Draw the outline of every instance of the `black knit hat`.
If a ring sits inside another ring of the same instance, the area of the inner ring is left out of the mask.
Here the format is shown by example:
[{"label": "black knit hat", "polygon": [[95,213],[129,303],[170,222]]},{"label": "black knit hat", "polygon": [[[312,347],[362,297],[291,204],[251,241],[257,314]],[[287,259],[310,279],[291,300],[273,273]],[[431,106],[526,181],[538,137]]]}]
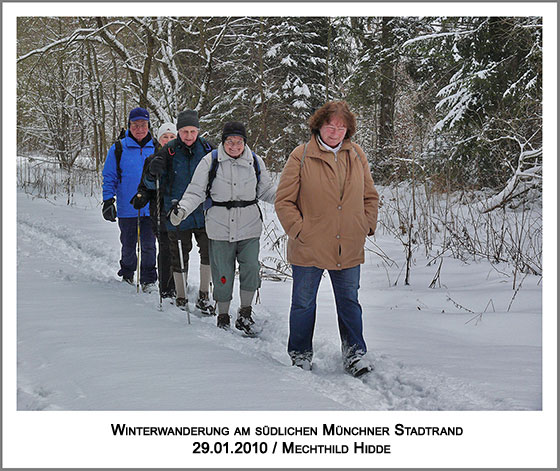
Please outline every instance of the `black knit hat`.
[{"label": "black knit hat", "polygon": [[193,126],[197,128],[200,127],[199,123],[198,114],[196,110],[187,110],[180,113],[177,118],[177,131],[183,127],[188,126]]},{"label": "black knit hat", "polygon": [[224,143],[227,137],[232,135],[239,136],[243,137],[245,144],[247,140],[247,136],[245,127],[242,123],[238,122],[228,122],[224,124],[222,135],[222,143]]}]

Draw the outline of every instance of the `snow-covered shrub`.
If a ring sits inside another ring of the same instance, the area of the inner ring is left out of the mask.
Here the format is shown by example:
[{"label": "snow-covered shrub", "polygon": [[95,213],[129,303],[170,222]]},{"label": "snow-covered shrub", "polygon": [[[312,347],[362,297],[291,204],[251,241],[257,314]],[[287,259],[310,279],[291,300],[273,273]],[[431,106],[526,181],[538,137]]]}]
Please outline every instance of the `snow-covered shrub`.
[{"label": "snow-covered shrub", "polygon": [[95,170],[88,167],[86,162],[78,162],[70,169],[65,169],[57,162],[42,156],[20,156],[17,160],[17,186],[33,196],[49,199],[65,198],[68,205],[74,204],[74,195],[78,193],[88,196],[98,195],[101,200],[101,176]]},{"label": "snow-covered shrub", "polygon": [[421,251],[427,260],[433,261],[442,256],[449,255],[467,262],[485,258],[493,263],[506,263],[511,269],[514,290],[519,282],[519,273],[542,275],[542,238],[543,228],[542,207],[540,193],[535,191],[532,199],[525,197],[514,199],[499,209],[488,212],[482,211],[480,202],[491,196],[482,191],[467,191],[448,193],[435,193],[426,185],[403,182],[398,184],[379,188],[382,201],[379,216],[379,230],[391,234],[402,243],[406,262],[405,284],[408,284],[410,271],[416,260],[415,254]]}]

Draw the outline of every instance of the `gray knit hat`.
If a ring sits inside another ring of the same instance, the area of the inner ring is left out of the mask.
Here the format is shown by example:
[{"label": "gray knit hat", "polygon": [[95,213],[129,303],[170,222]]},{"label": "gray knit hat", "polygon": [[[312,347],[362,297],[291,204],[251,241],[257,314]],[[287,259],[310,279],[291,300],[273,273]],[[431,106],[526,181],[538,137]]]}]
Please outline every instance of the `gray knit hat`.
[{"label": "gray knit hat", "polygon": [[193,126],[197,128],[200,128],[198,114],[196,110],[187,110],[180,113],[177,118],[177,131],[183,127],[188,126]]},{"label": "gray knit hat", "polygon": [[171,133],[177,136],[177,130],[176,125],[170,122],[166,122],[159,127],[157,134],[157,140],[159,141],[164,134],[167,133]]}]

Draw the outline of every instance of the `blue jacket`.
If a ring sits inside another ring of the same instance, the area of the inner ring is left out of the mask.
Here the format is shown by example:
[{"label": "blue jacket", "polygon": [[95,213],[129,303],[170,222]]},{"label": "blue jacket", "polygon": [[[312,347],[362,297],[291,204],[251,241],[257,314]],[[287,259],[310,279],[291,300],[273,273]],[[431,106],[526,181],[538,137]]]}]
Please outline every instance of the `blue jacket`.
[{"label": "blue jacket", "polygon": [[[113,144],[109,150],[107,156],[102,173],[103,179],[103,199],[106,200],[116,196],[117,212],[117,217],[121,218],[134,217],[138,216],[138,210],[134,209],[130,201],[136,193],[142,174],[143,165],[146,158],[155,152],[155,148],[152,139],[142,147],[129,135],[129,130],[126,130],[126,137],[121,140],[123,149],[120,164],[122,181],[118,182],[117,171],[117,167],[115,153],[115,145]],[[140,216],[149,216],[149,209],[148,205],[140,210]]]},{"label": "blue jacket", "polygon": [[[188,147],[178,138],[167,143],[163,148],[158,151],[156,155],[161,155],[165,157],[167,162],[166,169],[160,177],[160,189],[163,195],[163,207],[166,215],[171,209],[173,199],[181,200],[182,196],[190,182],[197,166],[204,156],[212,150],[212,147],[204,138],[198,137],[192,146]],[[187,230],[205,227],[205,221],[202,204],[175,228],[166,217],[166,226],[168,231]],[[155,189],[155,181],[148,172],[144,172],[144,183],[148,189]]]}]

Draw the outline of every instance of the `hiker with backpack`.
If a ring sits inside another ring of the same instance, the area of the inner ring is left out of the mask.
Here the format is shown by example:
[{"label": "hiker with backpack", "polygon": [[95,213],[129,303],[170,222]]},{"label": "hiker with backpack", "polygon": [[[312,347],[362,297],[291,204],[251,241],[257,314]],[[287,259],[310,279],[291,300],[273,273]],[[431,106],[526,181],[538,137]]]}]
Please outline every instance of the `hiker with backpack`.
[{"label": "hiker with backpack", "polygon": [[[132,198],[131,203],[136,210],[140,209],[145,207],[149,202],[149,208],[152,225],[152,229],[158,241],[157,266],[158,273],[159,287],[161,298],[174,298],[176,293],[171,263],[170,243],[167,228],[162,216],[163,200],[160,190],[159,200],[159,212],[158,210],[157,191],[148,189],[145,184],[143,179],[148,169],[148,167],[155,154],[153,154],[145,160],[142,173],[142,177],[138,186],[136,195]],[[156,152],[169,142],[177,137],[177,132],[175,124],[170,122],[165,122],[158,128],[157,137]]]},{"label": "hiker with backpack", "polygon": [[209,294],[211,277],[207,235],[202,207],[194,208],[193,213],[177,227],[171,225],[166,215],[170,212],[174,200],[179,200],[193,177],[195,170],[204,156],[214,148],[211,144],[199,135],[200,122],[196,110],[187,110],[178,114],[176,126],[178,137],[170,141],[157,152],[151,160],[143,177],[147,189],[156,190],[156,180],[163,198],[162,219],[164,219],[170,244],[171,263],[176,293],[175,303],[180,309],[188,310],[187,281],[189,254],[193,245],[192,238],[194,237],[198,245],[200,257],[200,275],[198,297],[195,305],[203,315],[215,315],[214,307],[211,303]]},{"label": "hiker with backpack", "polygon": [[198,166],[190,183],[177,206],[170,214],[170,222],[175,225],[180,224],[204,202],[207,232],[210,240],[210,258],[214,288],[213,296],[218,306],[217,326],[221,328],[228,328],[230,324],[229,308],[232,297],[234,280],[237,260],[239,266],[240,294],[240,306],[234,326],[248,335],[255,335],[253,314],[251,305],[256,292],[260,285],[259,243],[262,230],[262,215],[257,201],[262,200],[272,204],[275,198],[276,190],[275,185],[265,167],[264,161],[247,146],[247,134],[244,125],[238,122],[227,122],[223,128],[221,143],[219,147],[204,157]]},{"label": "hiker with backpack", "polygon": [[309,120],[311,137],[308,142],[295,148],[288,158],[279,181],[275,206],[278,218],[288,236],[287,257],[292,266],[293,281],[289,328],[288,352],[293,365],[310,370],[313,353],[312,341],[316,317],[316,297],[324,270],[328,271],[334,293],[345,369],[356,377],[371,370],[371,365],[364,356],[367,350],[363,336],[362,309],[358,299],[360,276],[360,266],[364,261],[364,247],[366,236],[373,235],[376,229],[379,197],[374,185],[367,159],[362,149],[350,140],[356,130],[356,119],[345,101],[331,101],[319,108]]},{"label": "hiker with backpack", "polygon": [[122,138],[112,145],[108,152],[102,173],[103,179],[103,205],[102,212],[104,219],[115,223],[118,217],[118,224],[120,231],[121,253],[119,276],[126,282],[134,285],[134,274],[137,269],[138,257],[136,251],[139,242],[141,250],[141,262],[139,280],[144,291],[148,291],[154,287],[157,279],[155,237],[151,226],[148,207],[137,211],[130,202],[135,193],[140,179],[145,159],[155,151],[154,142],[149,130],[150,115],[146,109],[138,107],[131,110],[129,114],[128,127]]}]

